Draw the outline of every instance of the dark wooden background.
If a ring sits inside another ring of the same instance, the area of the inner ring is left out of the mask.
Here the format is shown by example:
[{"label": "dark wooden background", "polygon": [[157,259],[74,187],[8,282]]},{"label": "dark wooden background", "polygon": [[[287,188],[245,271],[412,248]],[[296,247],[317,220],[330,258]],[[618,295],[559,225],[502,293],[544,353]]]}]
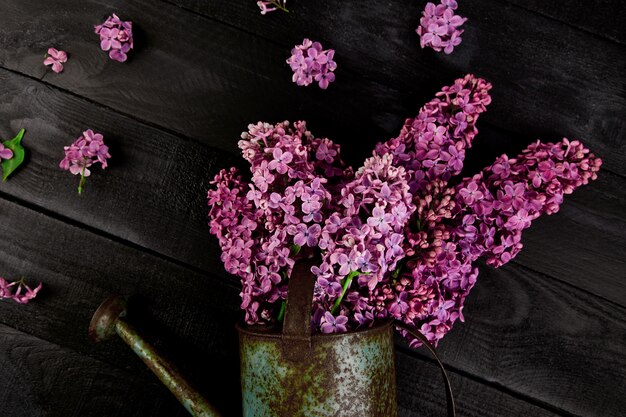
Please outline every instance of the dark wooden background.
[{"label": "dark wooden background", "polygon": [[[626,12],[621,0],[462,0],[460,13],[469,18],[461,46],[450,57],[420,48],[415,30],[424,1],[292,0],[291,13],[260,16],[253,0],[212,1],[194,0],[0,0],[0,138],[9,139],[21,128],[26,128],[27,164],[0,188],[0,276],[44,281],[40,296],[27,306],[0,301],[0,416],[183,416],[187,413],[119,340],[95,346],[85,337],[92,311],[113,291],[130,296],[135,319],[227,416],[239,416],[237,340],[233,326],[239,317],[238,282],[223,272],[216,243],[207,230],[206,189],[217,170],[237,162],[236,141],[249,122],[305,119],[316,136],[327,136],[342,144],[344,157],[357,166],[377,142],[396,135],[405,117],[411,117],[442,86],[471,71],[493,82],[493,103],[482,120],[466,172],[472,173],[504,151],[514,154],[534,139],[580,138],[605,160],[599,179],[567,199],[559,214],[538,220],[524,236],[525,249],[512,263],[498,270],[484,267],[465,308],[466,324],[458,324],[440,347],[452,379],[460,416],[624,416],[626,405],[626,143]],[[402,417],[445,415],[442,383],[429,355],[397,347],[399,398]],[[286,63],[290,48],[307,36],[337,50],[337,81],[326,91],[294,86]],[[113,156],[108,170],[95,170],[82,197],[76,194],[77,178],[57,168],[64,147],[88,127],[103,133]],[[100,49],[92,27],[113,11],[136,24],[136,50],[126,64],[113,63]],[[50,45],[70,52],[70,59],[61,75],[45,71],[42,57]]]}]

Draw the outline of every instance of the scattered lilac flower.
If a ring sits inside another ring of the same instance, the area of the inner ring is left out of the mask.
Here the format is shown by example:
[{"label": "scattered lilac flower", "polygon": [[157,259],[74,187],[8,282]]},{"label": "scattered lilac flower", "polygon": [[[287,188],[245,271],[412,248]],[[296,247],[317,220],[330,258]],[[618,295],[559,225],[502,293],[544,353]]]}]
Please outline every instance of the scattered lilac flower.
[{"label": "scattered lilac flower", "polygon": [[95,26],[94,30],[96,34],[100,35],[100,46],[103,51],[108,51],[110,59],[120,62],[125,62],[129,51],[133,48],[133,44],[132,21],[121,21],[116,14],[111,14],[103,24]]},{"label": "scattered lilac flower", "polygon": [[459,45],[462,40],[460,36],[465,30],[460,29],[467,19],[453,13],[458,7],[456,0],[441,0],[441,3],[437,5],[431,2],[427,3],[420,20],[420,25],[416,31],[420,37],[420,44],[422,48],[429,47],[438,52],[443,51],[447,54],[452,53],[454,47]]},{"label": "scattered lilac flower", "polygon": [[1,142],[0,145],[0,160],[3,159],[10,159],[13,157],[13,153],[11,149],[6,148]]},{"label": "scattered lilac flower", "polygon": [[18,281],[10,282],[0,276],[0,299],[11,299],[20,304],[27,304],[31,299],[35,298],[42,287],[42,283],[41,283],[33,289],[25,283],[24,278],[22,278]]},{"label": "scattered lilac flower", "polygon": [[111,156],[107,147],[104,143],[102,134],[94,133],[91,129],[87,129],[71,146],[64,146],[65,156],[58,166],[62,169],[70,171],[74,175],[81,174],[81,179],[78,188],[78,193],[81,195],[86,177],[91,175],[90,167],[94,164],[99,163],[104,170],[107,166],[107,161]]},{"label": "scattered lilac flower", "polygon": [[260,13],[263,15],[276,10],[280,10],[286,12],[290,12],[286,8],[286,0],[272,0],[268,1],[257,1],[257,5],[260,9]]},{"label": "scattered lilac flower", "polygon": [[55,73],[59,73],[63,71],[63,63],[67,62],[68,57],[66,52],[58,50],[54,48],[49,48],[45,59],[43,63],[46,66],[50,66]]},{"label": "scattered lilac flower", "polygon": [[307,86],[314,81],[318,82],[319,88],[326,89],[335,79],[335,75],[333,72],[337,66],[336,62],[333,60],[335,51],[333,49],[323,50],[322,45],[318,42],[313,42],[308,39],[304,39],[302,44],[294,47],[291,51],[292,55],[287,61],[294,73],[292,79],[297,85],[303,86]]}]

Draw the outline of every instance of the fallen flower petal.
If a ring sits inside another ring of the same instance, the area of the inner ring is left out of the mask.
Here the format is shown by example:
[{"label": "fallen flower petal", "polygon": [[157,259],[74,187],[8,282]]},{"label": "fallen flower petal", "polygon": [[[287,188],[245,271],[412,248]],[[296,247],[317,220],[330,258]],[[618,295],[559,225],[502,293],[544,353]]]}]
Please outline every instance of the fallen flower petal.
[{"label": "fallen flower petal", "polygon": [[66,52],[58,50],[54,48],[49,48],[45,59],[43,63],[47,66],[51,66],[52,70],[56,73],[59,73],[63,71],[63,63],[67,62],[68,57]]}]

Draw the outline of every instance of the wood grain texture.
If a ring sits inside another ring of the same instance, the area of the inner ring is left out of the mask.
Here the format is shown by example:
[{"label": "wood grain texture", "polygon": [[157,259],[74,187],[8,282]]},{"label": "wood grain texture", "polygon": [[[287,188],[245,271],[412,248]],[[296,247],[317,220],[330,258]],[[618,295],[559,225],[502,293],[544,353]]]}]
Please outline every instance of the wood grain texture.
[{"label": "wood grain texture", "polygon": [[[36,336],[123,367],[139,371],[141,366],[127,349],[119,343],[95,346],[87,341],[83,332],[95,307],[111,292],[120,292],[134,298],[144,324],[158,345],[170,348],[166,352],[179,360],[181,365],[220,406],[229,407],[223,397],[237,390],[237,341],[232,327],[239,314],[236,288],[224,281],[194,272],[25,209],[17,205],[0,200],[0,234],[13,237],[11,242],[0,240],[0,270],[11,276],[22,272],[32,279],[44,279],[47,287],[37,302],[23,307],[12,303],[0,302],[0,322]],[[575,288],[528,271],[507,267],[498,270],[484,269],[465,309],[467,324],[457,326],[440,347],[446,363],[461,371],[510,390],[525,398],[534,399],[575,415],[586,416],[610,416],[626,402],[624,373],[626,358],[621,354],[626,348],[626,310]],[[16,222],[18,218],[27,224],[37,224],[36,230],[25,230]],[[223,376],[217,380],[206,380],[203,376],[210,373]],[[612,390],[605,389],[608,383],[615,385]],[[98,248],[98,256],[93,256],[93,248]]]},{"label": "wood grain texture", "polygon": [[525,9],[539,13],[555,20],[563,22],[605,38],[613,40],[622,44],[626,44],[626,27],[623,23],[626,19],[626,9],[621,0],[576,0],[547,2],[540,0],[504,0],[505,2],[516,5]]},{"label": "wood grain texture", "polygon": [[119,369],[110,365],[0,324],[0,415],[15,417],[97,417],[184,416],[188,415],[166,388],[153,378]]},{"label": "wood grain texture", "polygon": [[[440,417],[446,416],[446,405],[443,384],[438,367],[433,364],[414,359],[413,355],[400,351],[396,351],[396,368],[398,384],[397,392],[400,417],[421,417],[425,416]],[[456,373],[449,372],[457,406],[457,416],[462,417],[485,417],[490,416],[505,417],[542,417],[562,415],[558,412],[545,409],[521,399],[517,399],[501,391],[463,377]]]},{"label": "wood grain texture", "polygon": [[[36,3],[8,0],[5,7],[9,24],[2,26],[0,65],[40,78],[44,71],[40,56],[52,41],[74,54],[63,75],[47,74],[44,80],[111,107],[183,134],[232,151],[235,144],[231,141],[250,120],[308,119],[319,133],[347,143],[359,137],[366,146],[397,133],[401,120],[410,115],[440,87],[465,72],[475,72],[495,83],[494,102],[485,119],[491,124],[524,134],[528,141],[541,137],[547,139],[565,136],[582,138],[605,159],[607,168],[626,176],[623,111],[626,106],[623,80],[626,46],[592,37],[582,31],[513,6],[497,7],[490,1],[475,1],[465,14],[475,23],[466,30],[463,46],[450,57],[419,49],[415,30],[420,5],[405,0],[374,8],[364,2],[300,2],[298,14],[260,16],[253,3],[225,1],[217,2],[178,1],[182,5],[211,17],[205,18],[169,4],[144,0],[126,4],[120,0],[103,3],[56,0],[58,8],[43,11]],[[284,62],[291,46],[312,34],[337,50],[338,80],[329,91],[301,88],[289,83],[290,71]],[[96,23],[105,11],[119,9],[141,29],[133,59],[124,65],[110,61],[97,47],[89,22]],[[21,22],[17,16],[31,15],[29,22]],[[220,123],[228,113],[230,124]],[[73,24],[78,21],[86,23],[84,27]]]}]

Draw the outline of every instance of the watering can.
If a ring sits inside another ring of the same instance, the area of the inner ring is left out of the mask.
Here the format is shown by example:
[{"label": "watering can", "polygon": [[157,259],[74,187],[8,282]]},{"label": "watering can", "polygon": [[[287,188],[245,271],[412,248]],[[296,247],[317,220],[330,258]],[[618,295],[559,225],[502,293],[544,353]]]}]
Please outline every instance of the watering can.
[{"label": "watering can", "polygon": [[[442,372],[446,388],[448,416],[455,417],[455,407],[450,384],[444,368],[436,352],[422,334],[401,323],[389,320],[380,322],[369,328],[341,334],[311,334],[311,304],[316,277],[310,271],[312,260],[301,260],[296,263],[290,279],[289,292],[282,329],[264,326],[239,326],[243,417],[397,417],[396,386],[394,359],[393,326],[401,327],[422,341],[434,356]],[[123,297],[113,296],[105,301],[95,312],[88,331],[92,339],[99,341],[118,334],[151,369],[194,417],[221,417],[220,413],[194,389],[176,367],[165,359],[125,320],[126,306]]]}]

